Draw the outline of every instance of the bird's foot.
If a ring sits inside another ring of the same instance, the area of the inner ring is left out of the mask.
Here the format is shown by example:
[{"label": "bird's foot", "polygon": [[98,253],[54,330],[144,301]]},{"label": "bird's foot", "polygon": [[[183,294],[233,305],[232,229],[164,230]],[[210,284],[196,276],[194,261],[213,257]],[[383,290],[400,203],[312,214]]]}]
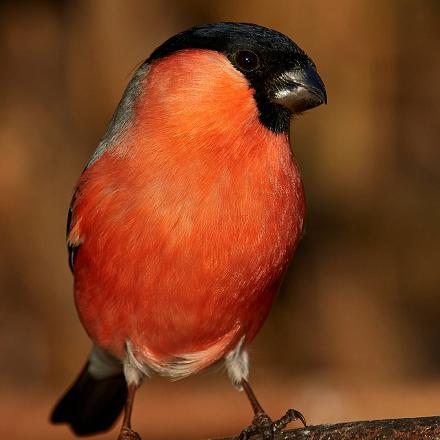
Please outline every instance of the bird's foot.
[{"label": "bird's foot", "polygon": [[291,422],[299,420],[303,425],[305,427],[307,426],[305,418],[302,413],[294,409],[288,409],[283,417],[274,422],[273,423],[273,427],[274,431],[280,431],[286,427]]},{"label": "bird's foot", "polygon": [[260,412],[255,415],[252,424],[245,428],[239,435],[238,440],[246,440],[250,439],[253,435],[258,433],[261,434],[263,440],[272,440],[274,431],[273,427],[273,423],[269,416],[264,412]]},{"label": "bird's foot", "polygon": [[123,427],[121,430],[121,431],[117,440],[141,440],[141,438],[139,434],[131,429],[127,427]]},{"label": "bird's foot", "polygon": [[298,411],[290,408],[283,417],[273,422],[265,412],[260,412],[256,414],[251,425],[245,428],[239,435],[238,440],[249,440],[254,434],[259,434],[263,440],[273,440],[274,434],[280,432],[291,422],[299,419],[306,427],[306,422],[304,416]]}]

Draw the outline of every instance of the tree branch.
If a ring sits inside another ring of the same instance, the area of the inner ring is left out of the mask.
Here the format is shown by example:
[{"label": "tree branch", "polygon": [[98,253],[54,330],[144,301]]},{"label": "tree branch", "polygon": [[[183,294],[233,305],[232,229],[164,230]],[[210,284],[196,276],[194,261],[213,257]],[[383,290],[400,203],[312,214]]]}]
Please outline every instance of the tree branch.
[{"label": "tree branch", "polygon": [[[440,417],[433,417],[409,418],[382,420],[364,421],[310,426],[303,428],[288,430],[284,431],[280,434],[275,435],[274,440],[378,440],[395,439],[440,440]],[[249,440],[261,440],[262,436],[256,435]],[[220,440],[234,440],[234,438],[225,438]]]}]

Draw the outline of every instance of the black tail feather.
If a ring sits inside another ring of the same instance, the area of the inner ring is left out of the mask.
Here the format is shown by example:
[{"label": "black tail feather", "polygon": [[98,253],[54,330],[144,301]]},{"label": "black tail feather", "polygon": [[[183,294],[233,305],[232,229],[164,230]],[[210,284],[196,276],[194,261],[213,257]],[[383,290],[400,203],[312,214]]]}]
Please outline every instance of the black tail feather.
[{"label": "black tail feather", "polygon": [[107,430],[111,427],[123,409],[127,396],[127,387],[125,378],[122,373],[118,375],[103,379],[97,380],[88,372],[88,362],[72,386],[61,399],[52,412],[51,419],[51,423],[68,423],[76,435],[90,435]]}]

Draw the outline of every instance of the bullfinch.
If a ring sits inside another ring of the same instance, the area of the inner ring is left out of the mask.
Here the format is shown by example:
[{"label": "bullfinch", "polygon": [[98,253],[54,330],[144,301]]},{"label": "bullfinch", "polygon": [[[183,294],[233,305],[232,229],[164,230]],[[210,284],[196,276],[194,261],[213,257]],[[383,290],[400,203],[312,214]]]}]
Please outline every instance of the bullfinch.
[{"label": "bullfinch", "polygon": [[90,356],[79,376],[54,409],[51,417],[52,423],[67,423],[77,435],[89,435],[108,429],[125,407],[125,414],[118,440],[140,439],[130,422],[134,396],[143,379],[156,373],[174,380],[187,377],[218,362],[223,362],[234,386],[246,392],[255,414],[252,424],[241,432],[240,438],[245,439],[258,432],[267,440],[293,419],[305,420],[298,411],[290,410],[279,421],[272,421],[259,404],[248,382],[249,364],[248,347],[266,319],[288,264],[302,234],[305,211],[304,191],[298,167],[290,149],[289,127],[292,116],[326,102],[326,90],[313,61],[287,36],[259,25],[242,23],[215,23],[191,28],[172,37],[155,50],[133,75],[102,139],[79,178],[69,210],[67,230],[69,261],[74,277],[74,298],[79,317],[93,344]]}]

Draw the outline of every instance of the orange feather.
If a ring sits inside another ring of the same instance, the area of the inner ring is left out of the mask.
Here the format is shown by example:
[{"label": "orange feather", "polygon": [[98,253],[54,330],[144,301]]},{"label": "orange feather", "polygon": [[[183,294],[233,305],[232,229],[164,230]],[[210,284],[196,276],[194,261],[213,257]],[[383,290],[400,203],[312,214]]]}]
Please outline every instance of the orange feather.
[{"label": "orange feather", "polygon": [[302,233],[305,204],[302,183],[286,135],[273,133],[260,123],[253,92],[244,76],[221,54],[204,50],[184,50],[153,62],[142,83],[129,126],[117,144],[111,147],[83,173],[78,185],[69,240],[81,246],[75,259],[75,298],[80,318],[93,341],[118,357],[123,358],[126,340],[130,341],[140,359],[148,363],[163,365],[177,357],[204,352],[203,358],[195,367],[195,371],[218,360],[234,347],[244,335],[246,345],[252,340],[266,318],[293,250]]}]

